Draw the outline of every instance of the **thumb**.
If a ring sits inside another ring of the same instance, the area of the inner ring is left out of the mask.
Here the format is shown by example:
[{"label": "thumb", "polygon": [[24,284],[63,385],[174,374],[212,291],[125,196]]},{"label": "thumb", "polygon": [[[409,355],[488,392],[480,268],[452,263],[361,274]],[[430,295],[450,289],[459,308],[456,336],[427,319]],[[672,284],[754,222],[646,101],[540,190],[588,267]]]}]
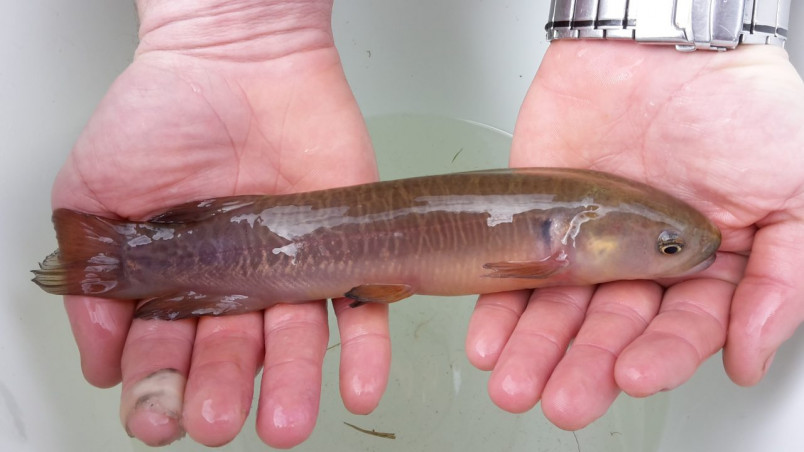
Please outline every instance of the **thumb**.
[{"label": "thumb", "polygon": [[729,331],[723,357],[726,370],[731,379],[737,384],[747,386],[756,384],[763,378],[778,347],[793,335],[797,327],[804,319],[804,279],[800,276],[804,265],[804,223],[792,220],[763,227],[757,231],[744,278],[738,285],[733,299]]}]

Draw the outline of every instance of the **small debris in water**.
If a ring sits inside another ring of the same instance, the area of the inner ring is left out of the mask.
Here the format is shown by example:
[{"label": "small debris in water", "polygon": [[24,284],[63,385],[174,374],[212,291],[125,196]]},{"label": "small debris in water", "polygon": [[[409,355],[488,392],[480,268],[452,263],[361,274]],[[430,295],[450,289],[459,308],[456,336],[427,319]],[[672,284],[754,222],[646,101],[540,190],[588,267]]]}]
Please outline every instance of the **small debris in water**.
[{"label": "small debris in water", "polygon": [[454,163],[458,156],[463,152],[464,148],[460,148],[457,152],[453,157],[451,163]]},{"label": "small debris in water", "polygon": [[370,435],[388,439],[396,439],[395,433],[379,432],[374,430],[370,430],[364,429],[350,423],[344,421],[344,424],[360,432]]}]

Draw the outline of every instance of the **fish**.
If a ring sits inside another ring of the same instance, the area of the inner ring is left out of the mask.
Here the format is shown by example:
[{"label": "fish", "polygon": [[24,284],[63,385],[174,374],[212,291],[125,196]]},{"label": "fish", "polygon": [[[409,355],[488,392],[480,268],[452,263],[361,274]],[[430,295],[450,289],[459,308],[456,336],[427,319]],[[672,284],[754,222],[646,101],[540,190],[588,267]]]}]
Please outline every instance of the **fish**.
[{"label": "fish", "polygon": [[517,168],[434,175],[292,194],[231,196],[195,201],[175,206],[143,222],[103,217],[66,209],[56,209],[52,217],[59,247],[34,270],[34,282],[51,294],[88,296],[137,301],[136,318],[167,319],[234,314],[264,309],[276,304],[347,297],[355,307],[365,303],[390,303],[418,294],[445,296],[479,294],[562,285],[588,285],[619,280],[657,279],[687,275],[707,268],[714,260],[720,244],[720,231],[708,218],[688,204],[651,186],[600,171],[563,168]]}]

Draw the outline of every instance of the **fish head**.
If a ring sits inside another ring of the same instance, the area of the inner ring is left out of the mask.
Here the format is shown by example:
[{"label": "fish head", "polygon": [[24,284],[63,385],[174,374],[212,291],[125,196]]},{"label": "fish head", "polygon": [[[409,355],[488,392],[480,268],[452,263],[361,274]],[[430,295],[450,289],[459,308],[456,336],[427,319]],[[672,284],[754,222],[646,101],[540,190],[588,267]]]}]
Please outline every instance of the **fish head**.
[{"label": "fish head", "polygon": [[713,263],[721,238],[718,228],[700,212],[680,201],[668,197],[654,202],[635,202],[597,208],[579,227],[571,243],[581,278],[591,283],[626,279],[654,279],[681,276],[702,270]]}]

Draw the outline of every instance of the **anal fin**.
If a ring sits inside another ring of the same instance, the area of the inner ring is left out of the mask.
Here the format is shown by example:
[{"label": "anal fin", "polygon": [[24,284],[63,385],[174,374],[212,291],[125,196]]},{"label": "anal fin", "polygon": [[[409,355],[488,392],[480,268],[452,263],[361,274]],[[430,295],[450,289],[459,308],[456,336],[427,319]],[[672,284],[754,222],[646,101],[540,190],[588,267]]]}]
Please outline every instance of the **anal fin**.
[{"label": "anal fin", "polygon": [[244,295],[205,295],[189,291],[184,293],[172,294],[143,300],[137,307],[134,314],[136,318],[147,319],[176,320],[187,318],[205,316],[215,316],[235,314],[246,312],[262,308],[252,306],[247,301],[249,297]]},{"label": "anal fin", "polygon": [[404,284],[365,284],[353,288],[345,294],[345,297],[355,300],[349,306],[356,307],[366,303],[374,302],[379,303],[391,303],[408,297],[414,294],[414,290],[410,285]]},{"label": "anal fin", "polygon": [[558,251],[547,258],[537,261],[504,261],[484,264],[483,267],[492,271],[485,277],[500,278],[512,278],[543,279],[547,278],[558,272],[569,264],[563,251]]}]

